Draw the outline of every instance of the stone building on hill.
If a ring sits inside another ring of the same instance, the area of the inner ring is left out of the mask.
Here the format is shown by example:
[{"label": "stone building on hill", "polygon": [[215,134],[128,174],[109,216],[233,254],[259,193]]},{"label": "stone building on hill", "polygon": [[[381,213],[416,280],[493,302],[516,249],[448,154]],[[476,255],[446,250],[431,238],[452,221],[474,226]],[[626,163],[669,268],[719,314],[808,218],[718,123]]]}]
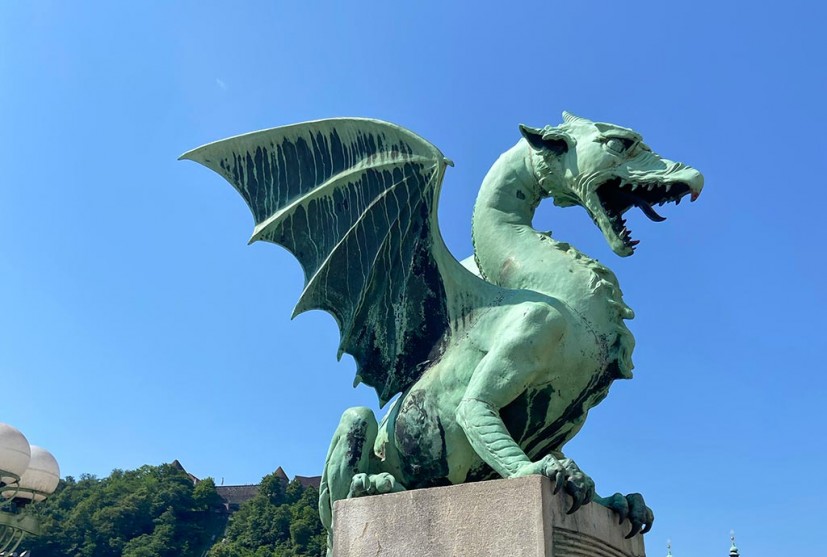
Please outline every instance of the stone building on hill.
[{"label": "stone building on hill", "polygon": [[[310,477],[297,475],[292,480],[296,481],[305,488],[312,487],[318,490],[320,487],[321,476],[314,476]],[[291,481],[281,467],[278,467],[274,474],[281,479],[285,486]]]},{"label": "stone building on hill", "polygon": [[218,486],[216,486],[216,491],[223,502],[224,506],[225,512],[231,513],[238,510],[241,504],[251,499],[257,495],[259,490],[259,485],[255,485]]},{"label": "stone building on hill", "polygon": [[[245,485],[216,485],[216,491],[222,500],[225,512],[232,513],[238,510],[241,504],[251,499],[257,495],[259,490],[259,484],[249,484]],[[304,487],[312,487],[318,490],[320,486],[321,476],[314,476],[310,477],[297,475],[292,479]],[[281,480],[285,487],[289,484],[291,480],[284,471],[280,465],[273,474]],[[198,483],[200,479],[186,471],[177,459],[170,464],[175,468],[180,470],[185,473],[192,480],[194,485]]]}]

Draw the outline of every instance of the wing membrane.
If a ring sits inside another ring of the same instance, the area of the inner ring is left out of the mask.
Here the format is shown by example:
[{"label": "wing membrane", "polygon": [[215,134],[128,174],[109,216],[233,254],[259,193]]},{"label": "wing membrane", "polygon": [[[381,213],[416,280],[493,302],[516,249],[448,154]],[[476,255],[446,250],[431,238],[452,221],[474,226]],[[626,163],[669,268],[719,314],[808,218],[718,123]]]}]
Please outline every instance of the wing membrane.
[{"label": "wing membrane", "polygon": [[444,287],[434,250],[445,250],[436,228],[436,204],[447,160],[435,146],[409,131],[389,123],[365,119],[329,119],[256,132],[206,145],[182,155],[219,173],[233,185],[249,205],[256,224],[251,241],[262,240],[285,246],[299,261],[305,273],[305,286],[293,314],[320,308],[334,315],[342,333],[339,354],[351,353],[357,364],[357,379],[375,388],[382,404],[414,382],[446,333],[448,318]]}]

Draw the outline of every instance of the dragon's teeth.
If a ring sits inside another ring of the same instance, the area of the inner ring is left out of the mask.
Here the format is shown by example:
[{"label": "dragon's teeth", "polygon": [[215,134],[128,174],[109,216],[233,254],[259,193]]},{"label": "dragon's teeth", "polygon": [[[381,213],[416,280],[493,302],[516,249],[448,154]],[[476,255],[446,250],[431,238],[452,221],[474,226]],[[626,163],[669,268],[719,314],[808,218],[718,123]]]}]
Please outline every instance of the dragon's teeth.
[{"label": "dragon's teeth", "polygon": [[671,184],[666,184],[665,189],[666,192],[669,192],[672,186]]}]

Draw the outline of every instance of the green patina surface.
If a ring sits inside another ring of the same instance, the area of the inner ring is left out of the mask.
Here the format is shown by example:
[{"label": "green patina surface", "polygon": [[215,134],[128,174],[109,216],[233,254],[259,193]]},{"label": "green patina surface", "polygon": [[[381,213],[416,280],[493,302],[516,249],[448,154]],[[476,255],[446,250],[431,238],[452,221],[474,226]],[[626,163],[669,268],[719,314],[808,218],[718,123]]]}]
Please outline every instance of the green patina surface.
[{"label": "green patina surface", "polygon": [[564,114],[564,123],[539,129],[521,126],[522,139],[495,162],[482,183],[473,218],[474,258],[460,263],[446,250],[437,225],[437,200],[448,161],[436,147],[406,129],[370,119],[330,119],[265,130],[209,144],[182,155],[217,171],[234,186],[250,205],[256,224],[252,239],[282,244],[298,258],[305,272],[305,287],[294,313],[321,308],[333,314],[341,329],[340,353],[351,353],[357,364],[357,380],[375,388],[382,404],[399,394],[380,424],[367,407],[346,410],[331,444],[322,479],[320,509],[326,528],[332,533],[332,502],[348,497],[494,478],[544,474],[572,497],[572,510],[593,500],[610,507],[631,524],[629,536],[649,530],[654,517],[639,494],[597,497],[593,482],[561,450],[582,426],[589,410],[605,397],[613,380],[631,377],[634,338],[623,322],[633,317],[612,271],[568,245],[532,228],[532,217],[540,201],[550,197],[557,206],[583,206],[617,255],[630,256],[636,247],[622,215],[635,206],[653,221],[663,220],[652,205],[698,197],[704,181],[699,171],[658,156],[630,129]]}]

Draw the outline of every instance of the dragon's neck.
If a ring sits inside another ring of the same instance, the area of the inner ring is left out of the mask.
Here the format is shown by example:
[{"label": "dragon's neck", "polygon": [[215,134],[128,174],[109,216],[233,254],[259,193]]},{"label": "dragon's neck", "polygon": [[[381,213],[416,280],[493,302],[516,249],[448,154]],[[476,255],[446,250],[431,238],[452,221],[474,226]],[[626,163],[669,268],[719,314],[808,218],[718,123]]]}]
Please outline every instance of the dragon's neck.
[{"label": "dragon's neck", "polygon": [[[475,207],[472,229],[476,262],[483,277],[495,284],[509,288],[529,289],[560,299],[582,314],[588,314],[592,319],[617,321],[621,318],[632,318],[632,312],[622,301],[616,277],[609,269],[578,251],[567,243],[555,241],[547,234],[533,230],[532,220],[536,208],[549,188],[547,183],[541,189],[533,164],[531,149],[524,139],[498,159],[484,179]],[[549,168],[544,168],[550,174],[542,178],[552,184],[561,179]]]},{"label": "dragon's neck", "polygon": [[533,164],[531,149],[524,139],[498,159],[484,179],[475,207],[472,228],[476,263],[482,276],[488,281],[504,288],[530,290],[555,298],[580,317],[589,330],[605,331],[612,358],[616,360],[621,377],[631,377],[633,337],[622,321],[634,317],[632,310],[625,304],[615,275],[606,267],[581,253],[567,243],[555,241],[547,234],[534,230],[531,225],[535,210],[546,191],[559,185],[560,176],[555,176],[552,167],[543,168],[544,178],[550,182],[540,187]]},{"label": "dragon's neck", "polygon": [[500,286],[518,287],[525,286],[512,284],[515,261],[531,255],[523,250],[514,247],[530,247],[537,240],[532,238],[536,233],[531,226],[535,210],[542,197],[539,183],[531,167],[530,148],[525,140],[521,140],[514,147],[502,154],[489,171],[484,179],[475,205],[472,227],[475,260],[483,277]]}]

